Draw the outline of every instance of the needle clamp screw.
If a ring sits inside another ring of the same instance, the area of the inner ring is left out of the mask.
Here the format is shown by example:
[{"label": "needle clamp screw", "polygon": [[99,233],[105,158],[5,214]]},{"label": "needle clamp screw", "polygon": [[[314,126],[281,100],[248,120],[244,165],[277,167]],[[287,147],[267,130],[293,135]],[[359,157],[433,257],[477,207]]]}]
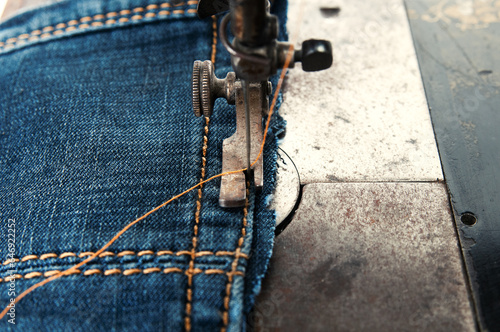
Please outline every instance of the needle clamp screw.
[{"label": "needle clamp screw", "polygon": [[215,76],[213,63],[208,60],[202,62],[198,60],[194,62],[192,80],[192,102],[195,115],[199,117],[202,115],[210,117],[213,111],[214,103],[217,98],[225,98],[229,104],[235,104],[235,99],[234,85],[236,78],[234,72],[229,72],[225,79],[220,79]]}]

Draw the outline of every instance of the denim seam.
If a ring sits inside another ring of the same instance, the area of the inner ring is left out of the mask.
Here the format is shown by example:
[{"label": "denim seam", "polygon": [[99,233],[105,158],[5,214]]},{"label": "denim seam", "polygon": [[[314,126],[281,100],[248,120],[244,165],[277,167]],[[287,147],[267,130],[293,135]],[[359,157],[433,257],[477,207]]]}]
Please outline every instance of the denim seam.
[{"label": "denim seam", "polygon": [[223,302],[224,304],[224,311],[222,316],[223,320],[223,324],[221,328],[221,332],[226,332],[228,327],[229,319],[229,306],[230,300],[233,281],[236,274],[240,259],[238,257],[243,246],[245,241],[246,234],[247,220],[249,201],[249,197],[250,193],[249,188],[250,184],[251,183],[247,182],[246,197],[245,206],[243,210],[244,215],[242,222],[241,235],[238,240],[237,247],[235,250],[235,257],[232,263],[232,268],[231,273],[228,274],[228,281],[226,285],[226,294]]},{"label": "denim seam", "polygon": [[[122,275],[127,276],[139,274],[145,275],[153,273],[161,273],[165,274],[176,273],[180,273],[197,275],[202,273],[207,275],[218,274],[224,274],[231,278],[234,276],[244,276],[244,272],[236,270],[237,271],[225,271],[221,269],[206,269],[208,270],[194,269],[192,272],[175,267],[173,267],[162,269],[158,267],[152,267],[143,269],[135,268],[123,270],[116,268],[106,270],[96,269],[91,269],[83,271],[77,269],[66,275],[81,275],[85,276],[100,275],[108,276],[121,274]],[[23,275],[19,274],[14,274],[4,278],[0,278],[0,282],[9,282],[13,280],[17,280],[22,279],[26,280],[41,277],[47,278],[60,273],[60,270],[50,270],[52,271],[40,272],[30,272]]]},{"label": "denim seam", "polygon": [[[52,253],[48,253],[40,255],[28,255],[21,258],[8,259],[1,264],[6,265],[13,263],[23,262],[37,260],[43,260],[59,258],[60,259],[71,257],[77,257],[81,258],[94,255],[94,252],[83,252],[79,254],[71,252],[65,252],[59,255]],[[184,250],[176,252],[165,250],[155,252],[151,250],[145,250],[137,252],[126,250],[118,253],[115,253],[108,251],[102,253],[97,257],[102,258],[112,256],[120,257],[127,256],[137,256],[139,257],[147,255],[164,256],[169,255],[173,256],[192,255],[191,251]],[[247,254],[228,251],[220,251],[216,252],[208,251],[201,251],[194,254],[196,257],[213,256],[237,256],[240,258],[249,259]]]},{"label": "denim seam", "polygon": [[[198,226],[200,222],[201,205],[203,196],[202,190],[204,185],[200,185],[198,191],[198,195],[196,203],[197,207],[195,214],[195,223],[193,227],[193,234],[191,255],[189,264],[189,268],[186,273],[188,278],[188,285],[186,290],[186,294],[185,319],[184,317],[185,325],[185,330],[188,332],[191,330],[191,322],[193,283],[193,272],[195,268],[195,259],[197,256],[196,250],[197,246]],[[202,150],[202,159],[200,183],[205,179],[208,143],[208,137],[210,120],[209,117],[205,117],[205,122],[203,139]],[[217,20],[216,16],[212,16],[213,23],[212,24],[212,39],[211,62],[215,64],[216,58],[217,36]]]},{"label": "denim seam", "polygon": [[[188,285],[186,289],[185,322],[185,330],[189,332],[191,328],[192,294],[192,285],[193,281],[196,252],[198,238],[198,226],[200,222],[200,218],[201,206],[203,195],[202,193],[203,185],[200,185],[198,192],[196,203],[195,222],[193,228],[192,248],[190,254],[189,268],[186,272],[188,279]],[[202,158],[200,182],[201,184],[205,178],[205,170],[208,144],[209,122],[209,118],[205,116],[205,122],[203,139],[202,150]]]},{"label": "denim seam", "polygon": [[[10,50],[18,46],[24,45],[30,42],[35,42],[44,41],[48,38],[58,36],[68,32],[96,31],[97,29],[87,30],[91,28],[109,27],[119,23],[136,22],[140,22],[147,19],[151,19],[160,16],[168,16],[172,14],[193,14],[197,13],[197,9],[191,8],[186,10],[182,9],[176,10],[169,10],[163,9],[187,5],[194,5],[199,2],[194,0],[189,1],[174,5],[167,2],[159,4],[153,4],[143,7],[136,7],[132,9],[125,9],[118,11],[114,11],[102,14],[98,14],[91,16],[86,16],[79,19],[74,19],[64,23],[64,22],[44,27],[33,31],[9,38],[4,41],[0,41],[0,51],[5,50]],[[149,11],[142,15],[138,14]],[[153,10],[159,11],[156,14]],[[125,17],[132,15],[131,17]]]}]

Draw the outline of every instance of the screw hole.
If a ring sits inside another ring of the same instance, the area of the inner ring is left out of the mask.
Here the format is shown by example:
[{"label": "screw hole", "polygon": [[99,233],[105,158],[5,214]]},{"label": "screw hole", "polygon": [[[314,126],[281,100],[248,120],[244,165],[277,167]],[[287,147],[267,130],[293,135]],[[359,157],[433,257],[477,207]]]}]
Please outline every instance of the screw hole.
[{"label": "screw hole", "polygon": [[466,225],[471,226],[475,224],[477,222],[477,218],[473,213],[469,212],[466,212],[462,214],[460,218],[461,222],[465,224]]},{"label": "screw hole", "polygon": [[340,7],[322,7],[321,6],[320,11],[324,18],[325,17],[327,18],[334,17],[338,16],[340,12]]}]

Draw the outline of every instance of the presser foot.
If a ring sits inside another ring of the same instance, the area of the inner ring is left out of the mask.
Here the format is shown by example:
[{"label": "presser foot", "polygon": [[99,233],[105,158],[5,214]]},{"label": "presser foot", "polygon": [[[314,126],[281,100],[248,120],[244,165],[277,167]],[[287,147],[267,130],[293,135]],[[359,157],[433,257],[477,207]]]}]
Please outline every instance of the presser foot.
[{"label": "presser foot", "polygon": [[[247,168],[249,162],[253,164],[258,155],[263,141],[262,122],[263,115],[268,114],[269,104],[268,96],[272,91],[272,85],[269,81],[255,82],[243,82],[235,77],[235,73],[230,71],[224,79],[220,79],[215,76],[213,63],[206,61],[195,61],[193,69],[192,96],[194,113],[198,116],[203,115],[209,117],[212,113],[216,98],[225,98],[229,104],[236,104],[236,132],[230,137],[223,140],[223,149],[222,172],[229,172]],[[247,180],[253,179],[257,191],[263,186],[263,156],[262,154],[249,171],[246,178],[244,172],[239,172],[222,176],[219,203],[221,207],[240,207],[245,206],[246,198]],[[246,116],[247,110],[248,105],[249,122]],[[249,149],[246,141],[251,143]],[[245,86],[247,98],[245,98]]]},{"label": "presser foot", "polygon": [[[246,118],[244,94],[241,81],[237,80],[235,84],[236,126],[236,132],[230,137],[224,140],[223,145],[223,155],[222,172],[232,171],[242,169],[247,167],[247,153]],[[250,152],[250,163],[254,162],[258,155],[263,141],[262,122],[263,113],[267,113],[268,107],[268,96],[270,88],[268,82],[252,82],[248,84],[248,100],[249,110],[251,147]],[[241,207],[245,205],[246,201],[246,188],[247,184],[244,172],[239,172],[234,174],[225,175],[222,177],[219,201],[220,207]],[[257,190],[263,187],[263,156],[262,153],[258,160],[249,171],[246,175],[253,176],[253,181]]]}]

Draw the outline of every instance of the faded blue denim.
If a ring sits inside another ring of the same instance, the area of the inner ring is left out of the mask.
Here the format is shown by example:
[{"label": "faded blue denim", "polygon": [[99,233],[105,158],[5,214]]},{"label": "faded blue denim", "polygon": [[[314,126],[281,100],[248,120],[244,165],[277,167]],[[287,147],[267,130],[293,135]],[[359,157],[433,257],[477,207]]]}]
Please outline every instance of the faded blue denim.
[{"label": "faded blue denim", "polygon": [[[164,4],[143,0],[77,0],[63,1],[42,9],[24,12],[0,25],[0,131],[0,251],[2,263],[7,260],[9,221],[15,220],[15,257],[22,260],[15,264],[15,294],[44,279],[46,272],[66,269],[83,260],[87,252],[95,252],[126,224],[173,196],[198,183],[201,177],[204,119],[194,117],[190,99],[192,61],[210,59],[212,44],[212,20],[198,20],[194,12],[197,4]],[[185,327],[188,271],[193,240],[198,194],[195,190],[136,225],[108,249],[109,253],[81,268],[81,273],[61,278],[33,292],[16,305],[15,327],[7,322],[8,316],[0,322],[0,330],[45,331],[106,331],[119,330],[142,331],[182,331]],[[193,261],[198,273],[193,276],[191,323],[192,331],[219,331],[224,325],[224,300],[237,246],[243,227],[244,209],[223,209],[218,206],[220,178],[203,186],[196,253],[202,252]],[[251,190],[244,241],[240,249],[247,257],[238,258],[229,302],[228,331],[245,329],[245,314],[250,311],[271,255],[274,233],[275,213],[266,209],[266,201],[274,186],[277,133],[284,128],[284,121],[276,115],[265,149],[265,188],[258,195]],[[209,123],[206,178],[221,172],[222,141],[235,131],[234,107],[219,101]],[[9,265],[0,265],[0,303],[3,308],[9,303],[8,285]],[[217,43],[216,73],[221,77],[231,70],[228,53]],[[286,4],[281,0],[273,6],[280,14],[283,40]]]}]

